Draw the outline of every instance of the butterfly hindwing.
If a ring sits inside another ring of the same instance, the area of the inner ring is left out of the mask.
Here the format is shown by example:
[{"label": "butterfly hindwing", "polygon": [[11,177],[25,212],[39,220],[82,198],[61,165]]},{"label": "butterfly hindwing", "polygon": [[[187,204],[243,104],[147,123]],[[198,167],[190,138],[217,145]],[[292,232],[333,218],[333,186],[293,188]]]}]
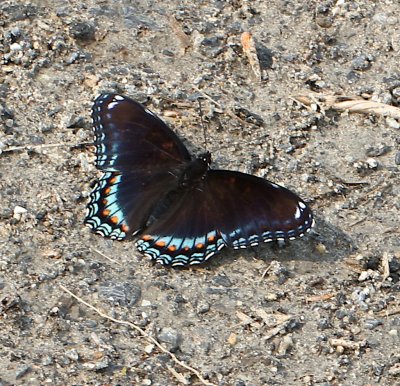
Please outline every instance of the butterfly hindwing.
[{"label": "butterfly hindwing", "polygon": [[163,264],[163,265],[180,266],[192,264],[201,264],[220,251],[225,245],[221,235],[216,226],[215,219],[215,207],[213,201],[208,200],[209,196],[204,194],[202,187],[194,187],[184,190],[177,200],[171,205],[165,213],[161,214],[157,221],[149,226],[136,244],[140,251],[154,260]]},{"label": "butterfly hindwing", "polygon": [[313,224],[312,214],[307,205],[295,194],[287,189],[260,178],[242,173],[223,170],[210,170],[201,184],[186,192],[155,224],[148,228],[137,243],[138,249],[143,253],[165,265],[182,265],[203,263],[225,246],[237,249],[257,245],[261,243],[276,240],[287,240],[302,236]]},{"label": "butterfly hindwing", "polygon": [[256,176],[233,171],[221,170],[210,170],[206,178],[206,183],[209,193],[218,208],[216,216],[218,217],[217,226],[227,246],[235,248],[244,248],[257,245],[262,242],[277,240],[287,240],[302,236],[313,226],[313,219],[311,210],[295,193],[283,187]]},{"label": "butterfly hindwing", "polygon": [[104,236],[120,240],[133,236],[144,228],[151,214],[165,195],[164,190],[166,186],[174,186],[176,183],[176,177],[170,173],[163,169],[159,170],[156,169],[148,172],[142,172],[138,171],[129,173],[107,172],[102,176],[90,195],[90,201],[87,208],[87,212],[85,223],[94,231]]}]

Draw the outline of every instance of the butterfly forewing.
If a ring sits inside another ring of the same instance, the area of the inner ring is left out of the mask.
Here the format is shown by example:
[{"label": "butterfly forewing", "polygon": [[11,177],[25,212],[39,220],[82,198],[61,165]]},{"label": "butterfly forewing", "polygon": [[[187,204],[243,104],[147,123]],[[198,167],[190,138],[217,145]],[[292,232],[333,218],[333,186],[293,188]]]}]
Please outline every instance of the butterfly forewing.
[{"label": "butterfly forewing", "polygon": [[104,236],[119,239],[123,239],[140,231],[145,225],[153,209],[163,197],[168,189],[172,189],[177,183],[177,175],[186,163],[190,161],[190,155],[185,147],[172,130],[163,122],[140,104],[128,98],[113,94],[103,94],[96,99],[92,111],[95,135],[96,157],[96,167],[106,172],[99,181],[90,196],[85,223],[96,232]]},{"label": "butterfly forewing", "polygon": [[128,98],[113,94],[103,94],[96,99],[92,110],[92,115],[95,134],[96,158],[96,166],[102,170],[128,172],[137,169],[143,170],[151,168],[162,167],[190,161],[190,156],[186,148],[173,131],[168,128],[164,122],[140,104]]}]

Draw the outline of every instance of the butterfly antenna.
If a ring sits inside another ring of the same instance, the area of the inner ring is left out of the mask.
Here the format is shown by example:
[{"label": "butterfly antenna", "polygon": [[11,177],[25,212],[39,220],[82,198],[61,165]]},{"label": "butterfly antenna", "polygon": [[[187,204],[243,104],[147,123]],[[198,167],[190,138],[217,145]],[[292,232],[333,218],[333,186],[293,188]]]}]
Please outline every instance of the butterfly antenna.
[{"label": "butterfly antenna", "polygon": [[199,98],[198,97],[199,108],[200,118],[203,131],[204,148],[206,152],[207,150],[207,144],[206,125],[203,119],[203,112],[201,103],[201,99]]}]

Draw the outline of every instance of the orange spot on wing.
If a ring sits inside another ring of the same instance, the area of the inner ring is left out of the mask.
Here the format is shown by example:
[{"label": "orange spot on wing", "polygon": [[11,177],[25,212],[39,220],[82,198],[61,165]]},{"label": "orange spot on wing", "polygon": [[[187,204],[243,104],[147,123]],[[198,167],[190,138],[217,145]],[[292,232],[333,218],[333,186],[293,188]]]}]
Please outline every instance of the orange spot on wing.
[{"label": "orange spot on wing", "polygon": [[102,212],[102,215],[106,217],[109,216],[110,212],[110,210],[106,209],[105,208]]},{"label": "orange spot on wing", "polygon": [[172,245],[168,247],[168,251],[171,252],[175,252],[177,248],[175,247],[177,246]]},{"label": "orange spot on wing", "polygon": [[203,249],[204,248],[204,244],[203,243],[200,243],[196,244],[195,248],[196,246],[196,249]]},{"label": "orange spot on wing", "polygon": [[102,204],[105,205],[109,204],[108,203],[108,199],[103,198],[105,199],[102,200]]},{"label": "orange spot on wing", "polygon": [[129,226],[125,225],[127,224],[122,224],[121,229],[124,233],[127,233],[129,230]]},{"label": "orange spot on wing", "polygon": [[166,244],[165,241],[161,240],[159,241],[158,241],[154,244],[157,246],[162,248],[165,247]]},{"label": "orange spot on wing", "polygon": [[110,220],[113,224],[117,224],[119,221],[118,217],[116,216],[112,216],[110,219]]},{"label": "orange spot on wing", "polygon": [[187,252],[191,249],[190,248],[186,246],[182,249],[186,252]]},{"label": "orange spot on wing", "polygon": [[114,184],[117,180],[118,179],[114,176],[115,177],[112,177],[109,181],[110,184]]},{"label": "orange spot on wing", "polygon": [[215,242],[216,238],[216,236],[214,235],[212,235],[208,237],[208,241],[211,243]]},{"label": "orange spot on wing", "polygon": [[153,240],[152,236],[148,235],[143,235],[142,238],[142,240],[146,241],[150,241]]},{"label": "orange spot on wing", "polygon": [[109,187],[108,187],[104,189],[104,193],[107,195],[111,192],[111,188]]}]

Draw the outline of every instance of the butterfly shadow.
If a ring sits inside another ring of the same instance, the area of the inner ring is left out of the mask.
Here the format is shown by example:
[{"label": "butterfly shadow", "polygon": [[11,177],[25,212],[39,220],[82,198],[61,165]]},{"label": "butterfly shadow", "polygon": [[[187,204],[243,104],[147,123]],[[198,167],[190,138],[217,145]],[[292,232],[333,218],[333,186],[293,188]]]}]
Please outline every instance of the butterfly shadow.
[{"label": "butterfly shadow", "polygon": [[213,258],[208,265],[210,270],[222,266],[228,266],[231,264],[236,264],[241,258],[249,261],[254,259],[263,261],[267,264],[274,260],[280,261],[286,263],[295,260],[311,262],[323,262],[334,263],[343,259],[353,252],[357,247],[351,237],[339,228],[324,220],[317,217],[315,227],[301,239],[285,242],[270,242],[252,248],[235,250],[230,250],[224,249],[219,256]]}]

